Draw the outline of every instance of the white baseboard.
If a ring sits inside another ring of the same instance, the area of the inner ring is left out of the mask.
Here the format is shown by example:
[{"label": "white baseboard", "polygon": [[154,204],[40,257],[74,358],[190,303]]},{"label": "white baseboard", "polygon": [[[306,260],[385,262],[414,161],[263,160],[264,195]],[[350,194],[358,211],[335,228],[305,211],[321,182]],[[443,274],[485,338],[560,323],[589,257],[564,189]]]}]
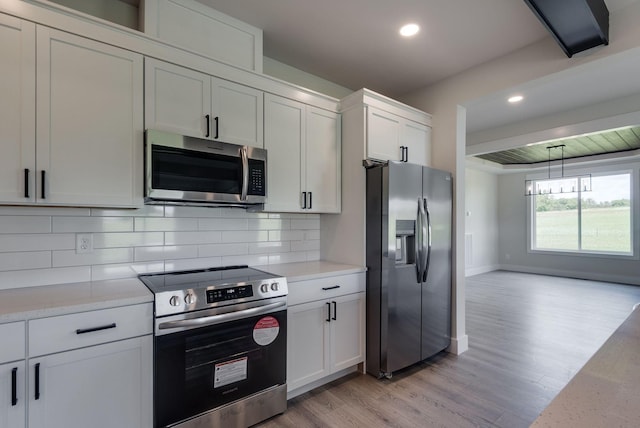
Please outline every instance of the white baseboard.
[{"label": "white baseboard", "polygon": [[501,269],[499,265],[489,265],[487,266],[483,266],[470,268],[466,268],[465,271],[465,277],[466,277],[472,276],[480,274],[485,273]]},{"label": "white baseboard", "polygon": [[469,346],[468,345],[468,335],[465,334],[464,336],[457,338],[451,338],[451,342],[450,346],[445,350],[448,352],[457,355],[459,355],[468,350]]},{"label": "white baseboard", "polygon": [[504,264],[499,266],[499,270],[548,275],[598,281],[607,282],[636,285],[640,285],[640,276],[636,276],[616,275],[592,272],[576,271],[546,268],[526,266]]},{"label": "white baseboard", "polygon": [[358,371],[358,365],[339,371],[328,376],[297,388],[293,390],[287,392],[287,398],[288,400],[323,385],[338,379],[351,373]]}]

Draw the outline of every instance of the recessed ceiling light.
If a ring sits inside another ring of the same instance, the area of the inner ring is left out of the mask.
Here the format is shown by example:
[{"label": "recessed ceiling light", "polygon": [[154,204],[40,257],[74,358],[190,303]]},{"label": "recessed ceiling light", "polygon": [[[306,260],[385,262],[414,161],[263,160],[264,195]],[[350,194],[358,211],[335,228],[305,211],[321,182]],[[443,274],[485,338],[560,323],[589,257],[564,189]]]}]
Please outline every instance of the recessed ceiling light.
[{"label": "recessed ceiling light", "polygon": [[508,98],[508,102],[512,104],[521,102],[524,98],[522,95],[515,95]]},{"label": "recessed ceiling light", "polygon": [[404,25],[400,28],[399,33],[404,37],[409,37],[413,36],[419,32],[420,28],[417,24],[413,23],[412,23]]}]

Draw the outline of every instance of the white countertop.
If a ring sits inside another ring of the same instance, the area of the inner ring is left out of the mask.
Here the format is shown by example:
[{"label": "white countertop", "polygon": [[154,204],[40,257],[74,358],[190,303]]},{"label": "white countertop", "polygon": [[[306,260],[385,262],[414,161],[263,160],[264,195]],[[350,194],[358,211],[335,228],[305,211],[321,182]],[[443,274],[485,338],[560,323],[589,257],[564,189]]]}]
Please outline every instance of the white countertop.
[{"label": "white countertop", "polygon": [[640,308],[634,310],[631,314],[557,396],[533,423],[531,427],[603,428],[640,426]]},{"label": "white countertop", "polygon": [[310,262],[301,262],[281,264],[261,266],[255,266],[255,268],[277,275],[283,276],[287,278],[287,282],[293,282],[326,277],[356,273],[365,272],[366,268],[364,266],[350,265],[324,261],[314,261]]},{"label": "white countertop", "polygon": [[142,282],[134,278],[86,282],[11,289],[0,291],[0,323],[60,315],[77,312],[81,312],[142,303],[153,302],[153,295]]}]

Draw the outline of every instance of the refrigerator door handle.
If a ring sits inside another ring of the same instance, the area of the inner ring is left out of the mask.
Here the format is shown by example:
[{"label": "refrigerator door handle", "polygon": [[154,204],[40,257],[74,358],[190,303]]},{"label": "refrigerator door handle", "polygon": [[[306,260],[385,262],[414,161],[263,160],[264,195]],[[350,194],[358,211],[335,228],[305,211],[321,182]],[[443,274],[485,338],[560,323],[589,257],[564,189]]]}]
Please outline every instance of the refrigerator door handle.
[{"label": "refrigerator door handle", "polygon": [[415,263],[416,271],[417,283],[421,283],[422,271],[421,273],[422,257],[422,250],[423,246],[422,241],[422,223],[421,206],[422,202],[420,197],[418,199],[416,219],[416,233],[414,241],[415,243]]},{"label": "refrigerator door handle", "polygon": [[426,283],[428,273],[429,269],[431,252],[432,246],[432,228],[430,219],[430,215],[427,198],[424,198],[424,206],[423,213],[426,218],[426,227],[428,235],[425,245],[426,245],[425,253],[426,252],[425,262],[423,270],[423,275],[422,282]]}]

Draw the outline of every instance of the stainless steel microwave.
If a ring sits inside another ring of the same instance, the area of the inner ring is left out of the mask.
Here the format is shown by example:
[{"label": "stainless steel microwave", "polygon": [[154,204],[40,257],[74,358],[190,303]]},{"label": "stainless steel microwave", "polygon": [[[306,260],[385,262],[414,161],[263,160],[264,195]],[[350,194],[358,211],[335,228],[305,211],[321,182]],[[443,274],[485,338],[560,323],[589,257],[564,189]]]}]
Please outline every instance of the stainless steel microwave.
[{"label": "stainless steel microwave", "polygon": [[235,206],[260,209],[266,200],[266,190],[267,152],[263,149],[185,136],[154,130],[147,130],[145,137],[145,204],[207,205],[214,206]]}]

